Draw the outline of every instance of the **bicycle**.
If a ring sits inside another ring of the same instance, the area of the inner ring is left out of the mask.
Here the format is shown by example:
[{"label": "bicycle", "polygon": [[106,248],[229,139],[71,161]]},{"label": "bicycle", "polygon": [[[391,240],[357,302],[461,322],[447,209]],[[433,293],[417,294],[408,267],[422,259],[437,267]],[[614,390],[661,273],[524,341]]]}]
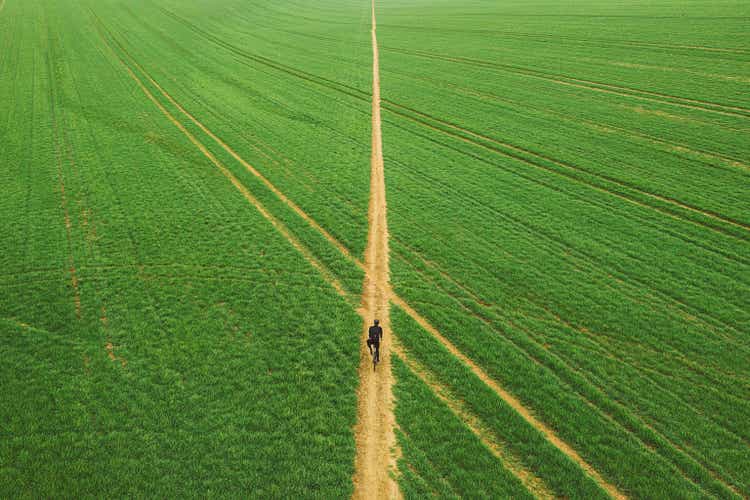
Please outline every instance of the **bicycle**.
[{"label": "bicycle", "polygon": [[379,346],[378,346],[371,350],[371,354],[373,362],[373,370],[375,370],[377,365],[379,361]]}]

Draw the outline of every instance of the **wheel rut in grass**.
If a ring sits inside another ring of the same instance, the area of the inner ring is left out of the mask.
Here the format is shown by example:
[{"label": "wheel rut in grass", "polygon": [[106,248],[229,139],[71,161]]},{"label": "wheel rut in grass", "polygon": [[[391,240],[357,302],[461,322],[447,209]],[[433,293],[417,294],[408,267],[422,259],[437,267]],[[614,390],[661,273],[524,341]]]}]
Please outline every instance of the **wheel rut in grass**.
[{"label": "wheel rut in grass", "polygon": [[[70,216],[69,203],[68,197],[66,193],[65,178],[63,167],[63,146],[61,143],[66,140],[60,130],[65,125],[58,121],[54,100],[56,96],[54,85],[54,77],[51,76],[50,101],[50,105],[52,121],[52,130],[54,146],[54,154],[57,167],[57,172],[60,196],[60,205],[63,211],[67,250],[68,270],[70,278],[76,317],[81,319],[81,301],[78,276],[76,269],[73,246],[72,221]],[[53,71],[48,58],[47,62],[49,74],[52,75]]]},{"label": "wheel rut in grass", "polygon": [[350,255],[349,250],[311,217],[272,183],[266,177],[225,142],[175,100],[159,83],[152,78],[138,62],[128,55],[129,59],[144,75],[146,80],[150,83],[173,105],[228,153],[247,170],[259,179],[265,185],[282,201],[295,211],[298,215],[319,232],[332,244],[340,251],[346,255]]},{"label": "wheel rut in grass", "polygon": [[487,430],[481,420],[470,412],[461,401],[457,400],[449,391],[437,381],[435,376],[421,364],[408,355],[400,345],[394,343],[390,350],[395,354],[406,364],[410,371],[429,387],[435,396],[443,402],[451,411],[480,441],[496,458],[502,462],[503,466],[519,479],[526,489],[539,499],[550,499],[555,497],[546,484],[531,471],[523,467],[518,458],[509,453],[502,444],[493,436],[491,431]]},{"label": "wheel rut in grass", "polygon": [[[657,194],[616,178],[582,168],[482,134],[398,103],[386,100],[386,107],[388,111],[432,130],[501,155],[515,159],[535,168],[558,174],[596,190],[616,197],[633,204],[662,213],[666,216],[704,227],[707,229],[738,238],[734,233],[728,233],[719,225],[711,225],[706,222],[687,218],[675,210],[645,202],[645,199],[656,200],[664,204],[694,213],[720,224],[731,226],[744,232],[750,231],[750,225],[710,211],[684,203],[679,200]],[[589,175],[592,179],[582,178],[579,174]]]},{"label": "wheel rut in grass", "polygon": [[[151,102],[189,139],[192,144],[198,148],[201,152],[233,185],[261,214],[265,218],[271,223],[314,268],[320,272],[328,283],[342,296],[349,297],[348,293],[341,284],[331,273],[289,230],[281,221],[271,214],[259,200],[231,173],[227,167],[210,152],[205,145],[201,142],[190,132],[160,103],[143,82],[127,64],[116,52],[101,32],[98,32],[105,45]],[[98,25],[106,30],[93,12]]]},{"label": "wheel rut in grass", "polygon": [[[342,92],[358,99],[364,99],[368,96],[359,90],[349,86],[311,74],[302,72],[298,70],[292,71],[288,68],[279,68],[277,62],[272,65],[280,71],[287,73],[292,76],[306,80],[336,91]],[[706,217],[720,220],[728,224],[743,228],[750,231],[750,227],[739,222],[724,218],[719,214],[717,214],[684,204],[677,200],[647,192],[640,193],[650,198],[658,199],[661,202],[678,206],[683,209],[689,211],[697,212]],[[255,61],[259,56],[246,54],[237,47],[217,39],[211,34],[206,32],[184,19],[166,10],[162,9],[167,14],[175,18],[189,27],[194,30],[200,35],[230,51],[242,54]],[[621,88],[635,92],[641,92],[650,95],[654,95],[685,100],[685,98],[635,89],[630,89],[626,87],[620,87],[609,84],[584,80],[580,81],[607,87]],[[321,228],[317,228],[328,238],[331,243],[338,245],[340,244],[329,234]],[[687,99],[690,102],[701,103],[714,106],[723,107],[728,106],[715,103],[711,103],[706,101],[695,101]],[[476,61],[469,59],[461,58],[454,61],[459,62],[471,62],[471,61],[489,64],[493,64],[486,61]],[[415,52],[414,55],[438,57],[444,57],[429,53]],[[398,52],[404,52],[404,50],[391,47],[383,50],[390,50]],[[299,207],[285,199],[284,201],[298,211]],[[647,204],[640,203],[643,206],[663,211],[657,207]],[[256,60],[261,64],[270,64],[268,60]],[[750,109],[746,108],[732,108],[730,109],[744,110],[750,113]],[[563,75],[559,76],[578,81],[577,79]],[[631,97],[638,97],[632,94],[621,94]],[[605,189],[604,191],[612,194],[611,190]],[[275,191],[274,192],[282,198],[283,195]],[[557,83],[563,83],[568,84],[569,82],[560,81]],[[670,101],[666,104],[678,104]],[[538,76],[535,73],[527,76]],[[348,251],[344,248],[338,248],[343,251]],[[513,147],[510,145],[502,144],[507,147]],[[312,225],[315,221],[308,220]],[[593,90],[603,90],[597,87]],[[696,108],[706,111],[706,108]],[[570,165],[565,165],[565,168],[570,168]],[[300,211],[300,215],[306,216]],[[397,103],[390,102],[396,106]],[[531,153],[528,150],[524,153]],[[634,189],[630,185],[629,189]],[[667,213],[667,215],[675,215],[673,214]],[[407,51],[406,52],[411,54],[411,52]],[[274,189],[269,185],[269,188]],[[490,140],[490,138],[483,138]],[[612,182],[611,178],[609,181]]]},{"label": "wheel rut in grass", "polygon": [[701,111],[742,118],[750,118],[750,108],[735,106],[656,92],[572,77],[567,75],[550,73],[523,67],[457,56],[450,56],[424,51],[410,50],[393,47],[384,47],[384,50],[403,53],[409,55],[469,65],[474,67],[491,68],[519,75],[524,77],[545,80],[558,84],[598,92],[674,106]]},{"label": "wheel rut in grass", "polygon": [[723,166],[735,169],[750,170],[750,166],[739,159],[722,153],[695,148],[686,144],[663,137],[657,137],[635,130],[616,125],[610,122],[606,123],[583,119],[579,117],[574,118],[567,114],[552,109],[543,105],[532,106],[528,103],[515,100],[486,91],[460,85],[439,79],[410,75],[410,78],[443,88],[448,88],[460,94],[484,101],[492,101],[515,106],[522,106],[526,109],[552,117],[557,120],[578,124],[601,133],[616,134],[625,138],[663,147],[666,151],[686,153],[699,158],[708,165],[715,167],[717,162]]},{"label": "wheel rut in grass", "polygon": [[371,30],[373,61],[371,180],[370,184],[369,227],[364,266],[366,271],[363,285],[362,300],[363,334],[367,332],[368,327],[374,319],[379,319],[385,332],[381,345],[381,361],[377,369],[373,368],[366,345],[362,343],[360,351],[360,385],[358,391],[358,412],[355,430],[356,449],[353,498],[357,499],[372,498],[400,498],[400,493],[394,476],[397,471],[396,459],[395,417],[393,411],[392,375],[389,348],[393,342],[393,334],[390,324],[389,310],[390,306],[389,255],[386,197],[382,148],[378,49],[376,34],[375,4],[372,0],[372,26]]},{"label": "wheel rut in grass", "polygon": [[394,294],[392,298],[393,303],[401,308],[438,341],[455,357],[464,363],[471,371],[532,426],[544,435],[547,440],[577,464],[601,486],[612,498],[623,499],[628,498],[613,485],[609,483],[570,446],[556,435],[554,431],[538,419],[514,396],[505,390],[475,363],[465,355],[407,303]]}]

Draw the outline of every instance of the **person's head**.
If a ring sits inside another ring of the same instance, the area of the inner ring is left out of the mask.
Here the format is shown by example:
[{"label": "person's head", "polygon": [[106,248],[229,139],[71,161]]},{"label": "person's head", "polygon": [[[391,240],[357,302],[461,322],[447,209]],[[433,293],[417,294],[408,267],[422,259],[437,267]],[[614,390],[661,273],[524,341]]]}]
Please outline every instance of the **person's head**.
[{"label": "person's head", "polygon": [[377,326],[379,325],[379,320],[377,319],[374,320],[374,325]]}]

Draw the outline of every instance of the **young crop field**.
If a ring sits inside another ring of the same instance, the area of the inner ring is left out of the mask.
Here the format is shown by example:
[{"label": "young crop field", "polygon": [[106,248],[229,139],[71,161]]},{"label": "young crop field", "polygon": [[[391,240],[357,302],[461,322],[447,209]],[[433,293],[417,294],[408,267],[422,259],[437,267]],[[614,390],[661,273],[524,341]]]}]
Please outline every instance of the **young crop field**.
[{"label": "young crop field", "polygon": [[[0,497],[507,498],[750,498],[750,4],[742,1],[468,0],[0,0]],[[384,329],[376,367],[365,340],[375,318]]]}]

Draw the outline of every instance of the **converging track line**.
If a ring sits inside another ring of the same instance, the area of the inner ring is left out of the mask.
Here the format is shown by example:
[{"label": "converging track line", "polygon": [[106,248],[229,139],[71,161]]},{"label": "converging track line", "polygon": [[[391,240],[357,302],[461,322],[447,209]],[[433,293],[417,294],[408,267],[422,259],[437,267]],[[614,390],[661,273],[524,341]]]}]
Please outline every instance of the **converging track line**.
[{"label": "converging track line", "polygon": [[[385,218],[385,188],[382,163],[382,138],[380,133],[379,79],[373,82],[377,87],[377,95],[373,94],[373,154],[371,159],[372,183],[377,187],[374,191],[375,218],[371,220],[370,233],[376,232],[378,245],[373,250],[381,257],[362,263],[337,244],[343,255],[366,272],[366,284],[373,284],[364,290],[363,298],[367,300],[368,288],[375,297],[381,311],[387,311],[389,301],[400,307],[429,333],[440,342],[455,356],[470,368],[472,372],[529,423],[543,434],[547,440],[575,462],[614,498],[627,498],[605,480],[568,445],[555,435],[553,431],[535,418],[516,398],[503,389],[472,361],[462,353],[423,317],[403,299],[392,291],[388,282],[387,249],[387,224]],[[243,195],[303,256],[341,296],[350,299],[350,295],[327,268],[315,258],[307,247],[291,234],[284,224],[269,212],[225,166],[161,104],[125,61],[115,50],[99,29],[99,34],[106,46],[152,103],[218,168]],[[386,496],[399,496],[398,485],[390,475],[396,457],[391,448],[386,448],[387,456],[379,475],[385,482]],[[373,4],[373,37],[374,71],[378,69]],[[359,312],[366,323],[375,318],[367,316],[368,310],[363,307]],[[390,431],[382,434],[393,434],[392,438],[386,437],[385,441],[396,445],[392,425]],[[392,416],[391,400],[387,406],[379,406]],[[107,29],[92,10],[97,26]],[[377,491],[368,491],[364,495],[377,497]],[[387,363],[389,359],[386,351],[383,361]],[[282,192],[277,190],[276,195],[285,197]],[[357,490],[357,482],[355,473],[355,495]],[[231,155],[240,162],[240,156]],[[315,222],[311,219],[304,218],[309,223]],[[209,135],[217,141],[214,134]],[[176,101],[169,99],[175,106]],[[390,378],[390,369],[387,373]]]},{"label": "converging track line", "polygon": [[[161,8],[165,14],[186,26],[197,34],[211,42],[239,56],[289,75],[334,91],[339,92],[359,100],[369,99],[370,95],[358,89],[345,84],[291,67],[267,58],[247,51],[218,38],[177,15]],[[714,226],[706,222],[692,219],[667,207],[671,206],[685,211],[697,213],[711,220],[716,220],[745,231],[750,230],[750,226],[714,213],[690,206],[677,200],[662,196],[641,189],[635,186],[622,187],[631,191],[635,191],[644,198],[659,202],[666,206],[660,206],[633,199],[631,195],[625,195],[599,185],[595,182],[578,179],[576,180],[592,188],[657,211],[669,217],[681,219],[717,232],[736,237],[719,227]],[[473,135],[474,139],[459,137],[463,141],[473,143],[483,148],[518,159],[532,166],[545,168],[541,165],[525,158],[519,158],[513,153],[498,151],[493,147],[486,144],[478,143],[477,139],[491,142],[499,146],[533,155],[534,153],[510,144],[503,143],[491,137],[477,137],[475,132],[465,130],[460,133],[467,133]],[[430,116],[397,103],[388,101],[385,106],[389,111],[431,128],[437,128],[422,120],[393,108],[393,106],[416,113],[423,117]],[[566,170],[585,171],[589,175],[600,178],[600,182],[624,184],[620,181],[606,179],[587,170],[574,165],[557,165],[561,170],[551,170],[546,168],[549,172],[570,177]],[[413,55],[438,58],[443,57],[430,53],[417,53]],[[406,49],[401,49],[384,47],[383,49],[403,53]],[[613,85],[594,82],[590,82],[605,86]],[[439,130],[450,135],[455,135],[445,130]],[[631,97],[639,97],[632,94],[622,94]],[[542,161],[557,162],[551,158]],[[541,78],[537,74],[526,75]],[[598,88],[592,90],[607,91]],[[558,83],[569,84],[560,80]],[[676,104],[670,101],[666,104]],[[638,91],[651,94],[647,91]],[[715,103],[704,103],[708,105]],[[445,123],[450,126],[454,125]]]},{"label": "converging track line", "polygon": [[[410,120],[432,130],[436,131],[501,155],[515,159],[530,166],[563,176],[585,185],[593,189],[643,207],[657,211],[669,217],[685,221],[734,238],[741,239],[733,233],[729,233],[719,225],[712,225],[705,222],[684,217],[665,207],[650,204],[637,199],[634,194],[699,215],[707,219],[733,227],[743,232],[750,232],[750,225],[729,218],[716,213],[692,206],[675,199],[656,194],[624,181],[574,165],[560,161],[479,133],[408,107],[386,100],[386,109],[399,116]],[[576,176],[577,173],[588,175],[599,180],[600,183]],[[623,192],[618,192],[607,184],[612,184]]]},{"label": "converging track line", "polygon": [[424,384],[428,386],[435,396],[448,407],[455,416],[465,424],[468,428],[493,455],[501,462],[503,466],[519,479],[526,489],[540,499],[551,499],[555,497],[543,480],[521,465],[519,460],[504,449],[503,445],[497,441],[492,432],[485,428],[480,419],[471,413],[462,402],[457,400],[451,392],[437,381],[435,375],[413,358],[399,344],[393,344],[392,350],[406,365],[412,373],[418,377]]},{"label": "converging track line", "polygon": [[614,486],[608,482],[571,447],[556,435],[553,430],[535,418],[529,410],[516,398],[504,389],[473,361],[465,355],[407,303],[393,294],[392,301],[418,322],[418,324],[437,340],[455,357],[461,361],[481,380],[507,404],[511,407],[533,427],[544,435],[548,441],[581,467],[589,475],[612,497],[618,499],[628,498]]},{"label": "converging track line", "polygon": [[572,77],[567,75],[548,73],[523,67],[457,56],[448,56],[425,51],[418,51],[384,46],[384,50],[415,56],[497,70],[532,78],[544,80],[557,84],[579,88],[591,91],[617,95],[623,97],[648,101],[701,111],[748,119],[750,115],[750,109],[742,107],[693,99],[606,83]]},{"label": "converging track line", "polygon": [[161,104],[126,63],[115,51],[103,35],[99,32],[102,39],[109,50],[122,65],[150,101],[189,139],[191,143],[199,149],[203,155],[213,163],[221,172],[242,194],[306,259],[309,263],[314,266],[341,296],[348,297],[348,293],[341,284],[314,256],[289,230],[283,223],[270,213],[228,169],[192,134]]}]

